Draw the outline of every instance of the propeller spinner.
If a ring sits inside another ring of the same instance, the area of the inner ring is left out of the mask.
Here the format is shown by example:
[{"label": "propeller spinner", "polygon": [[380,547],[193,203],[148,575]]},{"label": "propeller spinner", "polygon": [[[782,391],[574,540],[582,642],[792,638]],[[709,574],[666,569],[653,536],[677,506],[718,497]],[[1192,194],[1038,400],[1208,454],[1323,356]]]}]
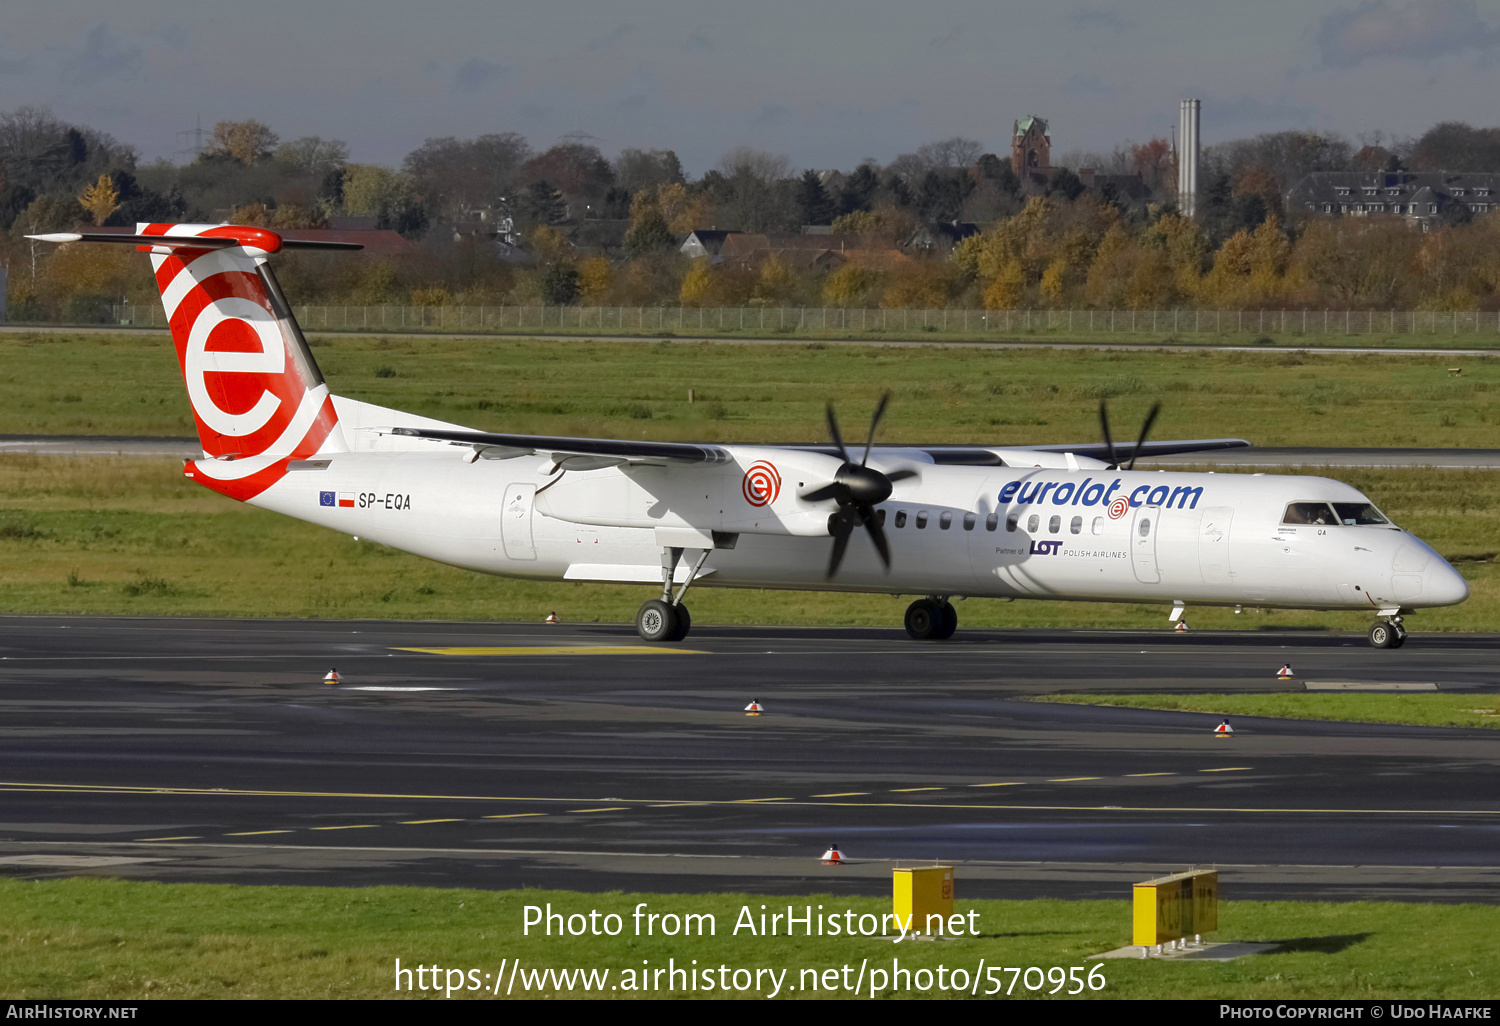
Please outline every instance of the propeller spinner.
[{"label": "propeller spinner", "polygon": [[873,416],[869,436],[862,459],[858,464],[853,462],[844,444],[832,404],[827,406],[827,418],[830,434],[843,461],[830,483],[800,494],[805,501],[818,502],[833,498],[840,508],[829,517],[829,530],[834,539],[826,576],[831,579],[838,570],[856,524],[864,524],[885,567],[890,568],[889,546],[874,507],[890,497],[895,482],[919,476],[915,470],[903,469],[887,474],[866,466],[875,435],[889,399],[888,392],[881,399]]}]

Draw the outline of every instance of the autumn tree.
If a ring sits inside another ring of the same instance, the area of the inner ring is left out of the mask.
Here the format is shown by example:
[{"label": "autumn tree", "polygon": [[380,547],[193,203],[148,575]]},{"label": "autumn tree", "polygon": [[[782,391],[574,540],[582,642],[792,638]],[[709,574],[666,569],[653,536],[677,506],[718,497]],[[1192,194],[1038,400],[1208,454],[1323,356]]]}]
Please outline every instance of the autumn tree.
[{"label": "autumn tree", "polygon": [[243,121],[220,121],[215,125],[211,139],[210,146],[213,151],[227,155],[242,164],[253,164],[270,157],[279,137],[269,127],[258,121],[252,119]]},{"label": "autumn tree", "polygon": [[79,203],[90,216],[94,225],[102,225],[120,206],[120,197],[110,176],[102,173],[96,182],[83,191],[79,198]]},{"label": "autumn tree", "polygon": [[1154,193],[1160,193],[1165,189],[1175,196],[1176,159],[1170,142],[1163,138],[1153,138],[1144,144],[1132,146],[1130,150],[1131,168]]}]

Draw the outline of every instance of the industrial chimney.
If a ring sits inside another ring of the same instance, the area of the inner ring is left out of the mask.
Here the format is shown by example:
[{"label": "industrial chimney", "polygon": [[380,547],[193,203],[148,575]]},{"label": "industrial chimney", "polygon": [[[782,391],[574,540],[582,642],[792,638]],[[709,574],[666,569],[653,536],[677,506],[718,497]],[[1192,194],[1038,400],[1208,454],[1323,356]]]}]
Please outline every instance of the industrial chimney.
[{"label": "industrial chimney", "polygon": [[1178,137],[1178,206],[1182,214],[1189,217],[1195,217],[1198,191],[1199,143],[1199,131],[1201,111],[1201,101],[1197,99],[1187,99],[1180,102],[1180,117]]}]

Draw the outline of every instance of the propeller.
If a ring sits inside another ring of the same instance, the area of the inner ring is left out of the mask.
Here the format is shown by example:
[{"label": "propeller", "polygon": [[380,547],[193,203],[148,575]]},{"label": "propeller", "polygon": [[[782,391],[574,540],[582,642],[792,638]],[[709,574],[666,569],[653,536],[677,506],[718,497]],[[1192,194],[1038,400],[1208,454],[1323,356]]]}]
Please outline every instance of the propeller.
[{"label": "propeller", "polygon": [[[1143,423],[1136,445],[1131,451],[1126,470],[1132,470],[1162,405],[1158,402],[1151,407]],[[1099,410],[1101,428],[1107,452],[1110,469],[1120,469],[1120,462],[1115,449],[1109,425],[1106,403],[1101,400]]]},{"label": "propeller", "polygon": [[854,463],[845,446],[832,404],[827,405],[827,419],[830,435],[843,462],[830,483],[799,494],[804,501],[815,502],[834,499],[839,509],[829,517],[829,530],[834,540],[827,572],[830,579],[834,576],[843,559],[855,526],[863,524],[885,567],[889,569],[891,560],[889,546],[874,507],[891,496],[894,482],[920,476],[914,469],[900,469],[887,474],[867,466],[875,435],[889,400],[888,392],[880,400],[873,416],[868,440],[861,461]]}]

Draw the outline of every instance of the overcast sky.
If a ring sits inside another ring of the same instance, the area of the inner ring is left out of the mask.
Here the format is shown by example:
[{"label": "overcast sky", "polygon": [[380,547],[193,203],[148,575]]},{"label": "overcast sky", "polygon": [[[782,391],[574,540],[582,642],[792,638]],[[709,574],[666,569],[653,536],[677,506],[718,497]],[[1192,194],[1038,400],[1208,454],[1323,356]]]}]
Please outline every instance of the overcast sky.
[{"label": "overcast sky", "polygon": [[552,0],[534,5],[472,0],[236,0],[57,0],[28,4],[9,0],[0,11],[0,110],[35,103],[136,145],[147,160],[183,149],[195,120],[258,118],[286,139],[311,134],[347,140],[356,161],[395,164],[425,137],[515,130],[543,149],[568,132],[588,132],[608,155],[626,146],[676,148],[691,175],[707,170],[730,146],[747,145],[787,154],[796,167],[851,167],[867,155],[884,162],[925,142],[962,133],[1004,154],[1013,118],[1032,112],[1051,120],[1054,151],[1101,149],[1170,132],[1180,97],[1202,97],[1204,143],[1285,128],[1413,134],[1444,118],[1494,125],[1500,85],[1500,4],[1493,0],[1289,0],[997,3],[993,0],[613,0]]}]

